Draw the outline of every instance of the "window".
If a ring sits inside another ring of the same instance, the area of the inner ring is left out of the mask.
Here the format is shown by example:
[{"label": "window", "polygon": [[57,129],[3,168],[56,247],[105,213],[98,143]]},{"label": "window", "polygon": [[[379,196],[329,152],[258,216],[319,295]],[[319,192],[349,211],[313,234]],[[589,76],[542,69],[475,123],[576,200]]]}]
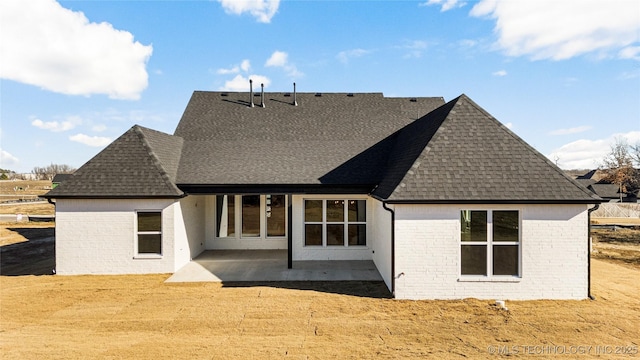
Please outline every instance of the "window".
[{"label": "window", "polygon": [[218,195],[216,198],[216,236],[219,238],[239,238],[250,239],[273,238],[281,238],[286,237],[287,205],[286,195]]},{"label": "window", "polygon": [[235,237],[235,196],[231,195],[219,195],[216,196],[217,232],[217,237]]},{"label": "window", "polygon": [[159,211],[139,211],[137,214],[137,254],[145,254],[162,255],[162,213]]},{"label": "window", "polygon": [[242,230],[241,237],[260,237],[260,195],[246,195],[241,197],[242,201],[241,203],[242,205]]},{"label": "window", "polygon": [[285,237],[286,217],[286,199],[285,195],[266,195],[266,210],[265,210],[267,226],[267,237]]},{"label": "window", "polygon": [[346,200],[342,199],[330,200],[313,200],[309,199],[304,201],[304,212],[305,246],[366,246],[366,200]]},{"label": "window", "polygon": [[512,210],[495,210],[491,211],[479,210],[463,210],[460,217],[461,225],[461,275],[500,276],[519,276],[520,242],[519,221],[519,212]]}]

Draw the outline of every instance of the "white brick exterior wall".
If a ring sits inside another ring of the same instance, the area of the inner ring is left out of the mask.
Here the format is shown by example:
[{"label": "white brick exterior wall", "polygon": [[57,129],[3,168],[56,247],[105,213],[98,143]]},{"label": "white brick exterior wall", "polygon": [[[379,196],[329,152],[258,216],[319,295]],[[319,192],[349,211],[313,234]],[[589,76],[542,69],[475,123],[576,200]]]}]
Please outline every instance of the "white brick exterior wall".
[{"label": "white brick exterior wall", "polygon": [[[396,205],[396,282],[395,297],[402,299],[457,299],[466,298],[523,300],[528,299],[583,299],[587,297],[588,256],[587,225],[587,205],[579,205]],[[514,281],[466,281],[460,277],[460,210],[519,210],[521,215],[521,278]]]},{"label": "white brick exterior wall", "polygon": [[206,197],[202,196],[189,196],[182,199],[175,206],[175,216],[174,220],[175,234],[175,270],[179,269],[205,250],[205,221]]},{"label": "white brick exterior wall", "polygon": [[[196,215],[203,210],[193,211],[190,206],[198,201],[194,198],[180,201],[164,199],[56,199],[56,273],[61,274],[123,274],[172,273],[188,262],[188,259],[201,250],[196,245],[203,241],[203,237],[198,238],[200,232],[195,224],[201,216]],[[135,254],[137,210],[162,210],[162,256],[157,258],[136,258]],[[185,218],[189,223],[189,231],[185,225]]]},{"label": "white brick exterior wall", "polygon": [[381,202],[371,198],[372,205],[371,208],[373,209],[371,229],[372,235],[371,241],[372,251],[372,258],[388,289],[392,288],[391,279],[391,223],[392,217],[390,212],[384,209]]}]

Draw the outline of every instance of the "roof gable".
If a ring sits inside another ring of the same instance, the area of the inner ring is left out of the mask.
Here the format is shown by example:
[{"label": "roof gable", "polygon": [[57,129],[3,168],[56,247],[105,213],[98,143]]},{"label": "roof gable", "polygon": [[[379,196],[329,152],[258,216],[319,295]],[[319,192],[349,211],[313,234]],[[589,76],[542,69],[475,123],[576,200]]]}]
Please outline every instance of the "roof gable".
[{"label": "roof gable", "polygon": [[462,95],[406,127],[399,133],[386,176],[373,194],[382,199],[399,202],[596,202],[601,200],[568,176],[545,157],[530,146],[467,97]]},{"label": "roof gable", "polygon": [[171,180],[171,176],[175,177],[175,173],[180,153],[182,142],[179,138],[135,125],[85,164],[59,186],[47,193],[44,197],[51,198],[76,197],[97,198],[117,198],[174,197],[182,196],[183,192],[177,188]]}]

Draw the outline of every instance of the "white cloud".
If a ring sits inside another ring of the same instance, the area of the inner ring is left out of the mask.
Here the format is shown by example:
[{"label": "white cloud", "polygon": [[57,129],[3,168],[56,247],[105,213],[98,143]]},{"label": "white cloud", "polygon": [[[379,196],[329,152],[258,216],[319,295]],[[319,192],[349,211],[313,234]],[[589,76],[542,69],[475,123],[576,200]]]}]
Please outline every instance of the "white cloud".
[{"label": "white cloud", "polygon": [[5,168],[10,165],[16,165],[19,163],[19,159],[14,156],[8,152],[0,148],[0,166],[1,168]]},{"label": "white cloud", "polygon": [[422,57],[423,52],[427,49],[429,44],[425,41],[419,40],[415,40],[411,41],[405,41],[403,45],[398,47],[407,51],[408,52],[402,57],[407,58],[418,58]]},{"label": "white cloud", "polygon": [[226,12],[231,14],[240,15],[246,12],[255,17],[258,22],[265,23],[269,23],[278,10],[280,0],[218,0]]},{"label": "white cloud", "polygon": [[579,133],[587,131],[593,128],[591,127],[593,126],[586,125],[584,126],[580,126],[571,128],[559,129],[554,130],[548,133],[551,135],[555,135],[553,136],[560,135],[566,135]]},{"label": "white cloud", "polygon": [[[594,52],[600,55],[618,51],[640,41],[640,15],[637,2],[628,0],[571,0],[553,1],[523,0],[515,1],[483,0],[472,8],[470,15],[478,17],[488,17],[496,20],[495,31],[498,37],[497,46],[511,56],[529,56],[534,59],[547,59],[560,60]],[[618,56],[629,55],[625,53]]]},{"label": "white cloud", "polygon": [[512,122],[509,122],[503,125],[509,129],[513,129],[514,126]]},{"label": "white cloud", "polygon": [[507,71],[505,70],[498,70],[500,71],[493,72],[492,75],[494,76],[503,77],[507,75]]},{"label": "white cloud", "polygon": [[630,144],[634,144],[640,141],[640,131],[632,131],[627,133],[620,133],[614,134],[606,138],[593,140],[589,139],[581,139],[564,145],[552,151],[547,157],[552,160],[557,158],[559,166],[564,169],[592,169],[596,168],[601,164],[602,160],[610,151],[611,144],[614,144],[617,138],[625,139]]},{"label": "white cloud", "polygon": [[278,67],[282,67],[286,65],[287,63],[288,58],[288,54],[285,52],[279,51],[275,51],[267,61],[265,65],[265,66],[269,67],[271,66]]},{"label": "white cloud", "polygon": [[250,65],[250,61],[246,59],[242,61],[240,65],[240,69],[245,72],[251,71],[250,70],[251,66]]},{"label": "white cloud", "polygon": [[304,75],[303,73],[298,70],[296,66],[288,61],[288,53],[280,51],[275,51],[265,63],[265,67],[279,67],[285,70],[288,76],[293,77],[300,77]]},{"label": "white cloud", "polygon": [[441,12],[445,12],[454,8],[458,8],[463,7],[466,3],[462,1],[456,0],[429,0],[425,3],[420,4],[420,6],[424,6],[441,5]]},{"label": "white cloud", "polygon": [[265,87],[268,87],[270,83],[270,79],[264,76],[258,75],[251,75],[247,78],[241,75],[238,75],[231,80],[226,81],[224,86],[219,89],[222,91],[249,91],[249,79],[253,80],[254,87],[254,91],[259,88],[260,84],[264,84]]},{"label": "white cloud", "polygon": [[339,60],[344,63],[348,63],[350,59],[355,58],[362,57],[372,52],[369,50],[362,49],[358,48],[359,49],[354,49],[345,51],[341,51],[337,56],[338,60]]},{"label": "white cloud", "polygon": [[245,59],[239,65],[235,65],[230,68],[222,68],[217,70],[216,73],[221,75],[234,74],[240,73],[241,70],[245,72],[249,71],[251,66],[249,60]]},{"label": "white cloud", "polygon": [[81,133],[77,134],[69,137],[70,140],[76,142],[86,145],[94,147],[102,147],[107,145],[111,143],[112,141],[109,137],[89,136]]},{"label": "white cloud", "polygon": [[91,23],[84,14],[64,8],[54,0],[34,0],[12,1],[0,1],[0,53],[2,53],[2,66],[0,66],[0,77],[15,81],[40,87],[50,91],[72,95],[80,95],[105,94],[114,99],[139,99],[141,92],[148,86],[148,74],[146,70],[146,64],[152,53],[152,45],[145,46],[136,41],[130,32],[114,29],[110,23]]},{"label": "white cloud", "polygon": [[47,130],[54,132],[61,132],[70,130],[81,124],[82,124],[82,119],[77,116],[70,116],[65,119],[67,120],[59,121],[53,121],[45,122],[40,119],[35,119],[30,123],[34,126],[40,129]]},{"label": "white cloud", "polygon": [[623,59],[629,59],[640,60],[640,46],[630,46],[622,49],[619,53],[619,57]]}]

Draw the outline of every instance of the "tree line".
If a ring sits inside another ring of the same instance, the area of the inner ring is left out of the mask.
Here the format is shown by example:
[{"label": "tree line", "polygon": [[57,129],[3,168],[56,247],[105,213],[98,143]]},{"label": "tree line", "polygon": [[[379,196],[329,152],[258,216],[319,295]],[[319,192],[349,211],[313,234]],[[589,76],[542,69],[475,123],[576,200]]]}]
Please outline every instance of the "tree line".
[{"label": "tree line", "polygon": [[56,174],[68,174],[73,173],[76,169],[70,165],[62,164],[51,164],[44,167],[34,167],[31,172],[32,176],[28,177],[23,174],[18,174],[12,170],[6,169],[0,169],[0,180],[12,180],[16,179],[23,180],[31,179],[40,180],[46,180],[51,181]]}]

